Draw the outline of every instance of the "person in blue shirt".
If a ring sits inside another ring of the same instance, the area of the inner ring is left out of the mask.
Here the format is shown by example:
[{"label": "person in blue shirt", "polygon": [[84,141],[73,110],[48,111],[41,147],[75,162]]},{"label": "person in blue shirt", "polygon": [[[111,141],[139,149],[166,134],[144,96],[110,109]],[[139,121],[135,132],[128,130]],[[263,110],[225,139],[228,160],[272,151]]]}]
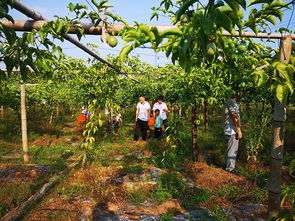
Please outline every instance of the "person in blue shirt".
[{"label": "person in blue shirt", "polygon": [[163,133],[162,130],[162,117],[160,115],[160,111],[161,110],[157,109],[155,111],[155,128],[154,132],[155,136],[156,139],[160,139],[161,138]]}]

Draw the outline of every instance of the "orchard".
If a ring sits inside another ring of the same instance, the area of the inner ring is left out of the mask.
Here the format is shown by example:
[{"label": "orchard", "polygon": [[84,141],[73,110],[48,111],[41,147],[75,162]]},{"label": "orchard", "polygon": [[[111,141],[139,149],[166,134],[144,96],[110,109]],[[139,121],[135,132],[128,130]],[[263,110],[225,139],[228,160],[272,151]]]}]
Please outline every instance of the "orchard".
[{"label": "orchard", "polygon": [[[280,0],[161,0],[153,5],[150,16],[151,23],[139,22],[135,15],[132,24],[123,18],[129,15],[117,14],[116,1],[94,0],[58,2],[58,6],[66,8],[66,13],[49,19],[29,5],[30,0],[1,0],[0,8],[0,219],[4,221],[13,220],[215,220],[261,220],[290,221],[295,220],[295,132],[294,84],[295,64],[292,23],[295,1]],[[143,58],[138,51],[155,53],[155,65]],[[67,53],[64,44],[72,44],[76,54]],[[88,58],[76,57],[80,52],[87,54]],[[97,41],[85,43],[94,36]],[[161,59],[165,62],[158,66],[157,59]],[[160,23],[165,18],[170,25]],[[232,130],[227,134],[226,125]],[[274,32],[270,31],[275,27],[280,27]]]}]

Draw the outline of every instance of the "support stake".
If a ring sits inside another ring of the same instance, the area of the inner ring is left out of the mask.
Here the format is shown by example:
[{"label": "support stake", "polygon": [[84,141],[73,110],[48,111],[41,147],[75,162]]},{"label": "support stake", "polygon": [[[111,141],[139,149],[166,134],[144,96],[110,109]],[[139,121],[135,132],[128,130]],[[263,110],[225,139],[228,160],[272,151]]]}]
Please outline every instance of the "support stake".
[{"label": "support stake", "polygon": [[21,119],[22,137],[22,142],[23,150],[24,154],[23,155],[24,163],[28,163],[30,161],[29,156],[28,142],[27,133],[27,124],[26,107],[26,99],[25,88],[25,84],[21,84],[20,88],[21,98]]}]

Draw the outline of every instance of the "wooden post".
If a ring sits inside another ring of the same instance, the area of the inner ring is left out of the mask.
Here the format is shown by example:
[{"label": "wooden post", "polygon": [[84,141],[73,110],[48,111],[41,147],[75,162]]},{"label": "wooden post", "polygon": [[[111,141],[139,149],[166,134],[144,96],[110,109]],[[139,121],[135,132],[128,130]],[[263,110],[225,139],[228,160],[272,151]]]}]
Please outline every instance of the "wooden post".
[{"label": "wooden post", "polygon": [[20,90],[21,92],[21,119],[22,137],[22,141],[24,156],[23,154],[24,163],[28,163],[30,161],[29,156],[28,144],[27,131],[27,124],[26,107],[26,99],[25,88],[25,84],[21,84]]},{"label": "wooden post", "polygon": [[[269,216],[273,217],[277,215],[280,209],[281,182],[282,178],[282,171],[281,171],[283,155],[284,135],[284,125],[286,118],[286,109],[287,101],[281,104],[275,96],[274,107],[273,119],[272,126],[272,134],[273,138],[271,150],[270,174],[269,185],[269,195],[268,208]],[[280,49],[279,60],[285,63],[289,63],[291,55],[292,47],[292,40],[291,36],[287,36],[282,38],[280,44]]]}]

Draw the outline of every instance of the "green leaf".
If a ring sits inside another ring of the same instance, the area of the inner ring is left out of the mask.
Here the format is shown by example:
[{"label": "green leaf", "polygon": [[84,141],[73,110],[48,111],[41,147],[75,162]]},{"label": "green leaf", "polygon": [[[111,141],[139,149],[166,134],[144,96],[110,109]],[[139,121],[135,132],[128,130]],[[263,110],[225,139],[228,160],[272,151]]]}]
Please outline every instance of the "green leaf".
[{"label": "green leaf", "polygon": [[122,61],[124,61],[128,55],[133,49],[134,48],[133,45],[128,45],[124,47],[123,47],[119,55],[119,59]]},{"label": "green leaf", "polygon": [[69,6],[67,6],[70,11],[73,12],[75,8],[75,6],[72,2],[67,5]]},{"label": "green leaf", "polygon": [[180,7],[176,12],[175,14],[176,18],[176,21],[180,21],[179,20],[181,16],[182,15],[184,14],[186,10],[196,2],[199,0],[187,0],[185,1],[184,1],[182,5]]},{"label": "green leaf", "polygon": [[265,16],[265,20],[269,21],[271,24],[276,25],[276,17],[271,15],[270,15],[266,17]]},{"label": "green leaf", "polygon": [[239,11],[240,7],[239,8],[239,3],[235,0],[224,0],[230,7],[230,9],[231,7],[233,11]]},{"label": "green leaf", "polygon": [[245,10],[247,6],[246,0],[237,0],[235,1],[239,3],[239,5],[241,5]]},{"label": "green leaf", "polygon": [[159,18],[159,14],[157,12],[153,12],[151,17],[150,20],[151,22],[155,17],[157,21]]},{"label": "green leaf", "polygon": [[248,2],[248,6],[251,6],[252,5],[264,3],[269,4],[273,1],[271,0],[251,0]]},{"label": "green leaf", "polygon": [[216,24],[222,27],[227,31],[231,33],[233,31],[233,27],[231,19],[224,13],[218,13],[216,21]]},{"label": "green leaf", "polygon": [[108,2],[108,0],[103,0],[100,2],[99,3],[95,0],[91,0],[91,2],[95,5],[99,12],[104,6],[104,4]]},{"label": "green leaf", "polygon": [[171,36],[176,36],[174,35],[178,36],[182,36],[183,33],[182,32],[179,28],[175,28],[167,30],[166,30],[161,33],[160,35],[163,39],[164,38]]},{"label": "green leaf", "polygon": [[214,24],[212,20],[211,20],[207,17],[204,16],[200,18],[200,24],[205,34],[209,36],[212,32],[213,30],[213,26]]},{"label": "green leaf", "polygon": [[288,97],[289,91],[288,87],[285,85],[283,85],[279,84],[278,86],[277,84],[276,91],[276,96],[280,103],[283,103],[286,99]]},{"label": "green leaf", "polygon": [[259,87],[263,85],[267,82],[268,78],[268,75],[266,74],[264,70],[256,70],[254,73],[254,80],[255,84]]}]

